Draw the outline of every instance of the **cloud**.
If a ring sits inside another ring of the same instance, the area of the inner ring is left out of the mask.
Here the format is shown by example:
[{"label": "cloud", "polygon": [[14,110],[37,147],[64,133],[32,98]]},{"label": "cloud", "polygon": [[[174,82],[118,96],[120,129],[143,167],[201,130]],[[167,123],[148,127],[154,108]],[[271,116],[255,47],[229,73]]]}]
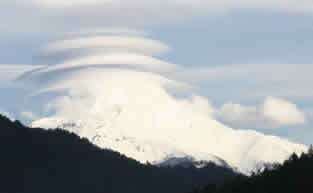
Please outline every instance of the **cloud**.
[{"label": "cloud", "polygon": [[72,49],[97,49],[101,48],[107,51],[117,51],[126,52],[130,50],[136,53],[140,53],[148,55],[158,55],[166,53],[169,51],[169,47],[159,41],[145,38],[141,37],[136,37],[125,35],[121,36],[113,35],[111,36],[108,35],[104,36],[100,36],[84,37],[73,39],[60,40],[54,43],[50,44],[45,48],[44,47],[43,53],[47,53],[60,52]]},{"label": "cloud", "polygon": [[[97,71],[103,74],[98,76],[112,77],[115,73],[118,78],[114,81],[110,78],[103,82],[108,82],[113,85],[125,78],[140,76],[145,76],[165,82],[173,79],[171,89],[173,94],[179,90],[192,89],[197,90],[190,86],[198,81],[214,83],[223,82],[230,82],[234,83],[249,80],[249,84],[258,83],[265,80],[264,87],[267,90],[267,83],[280,82],[289,81],[289,76],[294,70],[294,65],[284,65],[284,71],[280,71],[283,65],[274,66],[270,68],[268,64],[259,64],[223,66],[204,69],[190,69],[166,62],[144,54],[158,54],[169,51],[169,47],[162,42],[141,37],[137,34],[131,37],[127,35],[117,36],[113,35],[105,36],[95,36],[63,40],[58,41],[47,46],[45,50],[52,53],[55,52],[59,53],[76,50],[76,47],[88,50],[88,56],[84,55],[63,61],[63,63],[51,65],[31,72],[26,77],[40,76],[45,77],[53,72],[55,77],[50,86],[43,84],[45,88],[33,93],[37,95],[47,92],[62,91],[79,92],[79,96],[86,96],[92,95],[94,99],[102,88],[98,87],[91,93],[90,85],[97,85],[100,79],[93,79],[99,74]],[[305,116],[297,106],[284,99],[271,97],[267,97],[262,105],[258,106],[246,106],[231,103],[225,104],[219,109],[214,108],[206,100],[200,99],[195,95],[196,100],[195,104],[204,107],[206,114],[215,115],[218,119],[228,123],[235,123],[241,126],[252,126],[253,128],[261,126],[275,128],[285,126],[305,124]],[[65,96],[54,105],[50,104],[50,107],[65,109],[62,107],[69,103],[72,105],[71,97]],[[74,106],[91,105],[85,101],[79,100]],[[274,74],[270,78],[264,79],[264,75],[270,71]],[[223,86],[227,92],[232,85]],[[242,89],[243,85],[234,88],[238,89]],[[214,94],[214,89],[210,88],[209,90]],[[89,81],[81,81],[81,77]],[[80,85],[72,89],[72,85]],[[132,76],[128,71],[134,71]],[[73,71],[66,71],[69,69],[76,69]],[[302,79],[306,80],[305,76],[301,76]],[[124,86],[120,85],[115,86],[119,88]],[[163,72],[171,72],[170,75]],[[141,85],[140,81],[135,85]],[[167,77],[163,80],[162,75]],[[111,85],[106,85],[107,89]],[[178,90],[176,85],[180,85]],[[80,77],[78,80],[74,77]],[[258,86],[257,89],[263,89]],[[102,50],[104,47],[106,51]]]},{"label": "cloud", "polygon": [[39,5],[49,8],[54,7],[60,8],[65,7],[65,8],[70,7],[89,5],[110,4],[114,2],[113,0],[88,0],[90,1],[84,0],[71,0],[67,1],[57,0],[42,0],[44,1],[38,0],[33,0],[32,2]]},{"label": "cloud", "polygon": [[[65,76],[60,77],[55,81],[50,83],[50,85],[46,85],[41,89],[39,89],[39,93],[55,91],[66,90],[77,90],[74,92],[82,91],[86,92],[90,92],[96,95],[102,87],[108,88],[113,87],[109,85],[117,84],[117,87],[123,87],[123,84],[126,84],[128,79],[133,79],[133,81],[131,82],[138,81],[137,84],[130,85],[134,90],[140,84],[140,79],[147,80],[150,84],[163,86],[167,88],[180,87],[184,87],[184,84],[173,80],[170,80],[157,74],[149,72],[141,72],[127,69],[113,68],[108,68],[104,69],[93,67],[94,68],[82,69],[74,72],[70,72]],[[105,85],[97,83],[104,79],[105,79],[104,83]],[[87,89],[85,88],[90,87]]]},{"label": "cloud", "polygon": [[274,97],[267,97],[262,105],[258,106],[246,106],[238,104],[229,103],[225,104],[219,109],[215,111],[217,118],[225,122],[231,123],[243,126],[260,127],[260,126],[278,128],[276,127],[289,126],[300,125],[305,123],[306,118],[305,114],[298,109],[297,105],[290,102],[286,100]]},{"label": "cloud", "polygon": [[[185,68],[160,58],[171,50],[167,45],[157,40],[150,39],[146,33],[139,30],[131,30],[131,27],[150,28],[150,27],[163,28],[154,24],[193,23],[195,18],[229,13],[233,11],[244,12],[278,12],[312,14],[312,2],[303,0],[258,0],[254,1],[242,0],[231,0],[209,1],[202,0],[158,1],[146,1],[138,0],[130,1],[72,0],[68,1],[54,0],[2,0],[0,8],[0,33],[12,38],[13,34],[22,39],[28,39],[27,33],[38,39],[50,40],[54,38],[59,40],[44,48],[40,56],[55,57],[65,55],[61,62],[54,63],[24,74],[38,85],[33,94],[45,105],[44,110],[49,110],[51,115],[69,119],[80,120],[91,119],[91,122],[104,121],[110,128],[117,128],[128,135],[139,138],[152,138],[168,142],[188,151],[214,152],[215,154],[228,160],[233,160],[232,164],[244,166],[248,168],[251,160],[282,161],[290,151],[302,151],[305,146],[292,143],[278,137],[266,136],[258,132],[232,129],[214,118],[216,110],[205,97],[215,101],[226,101],[239,99],[252,101],[269,96],[275,96],[279,98],[267,98],[262,106],[246,106],[226,103],[220,110],[222,118],[232,122],[255,123],[262,121],[278,125],[289,125],[300,124],[306,120],[299,108],[290,102],[299,99],[311,100],[313,94],[310,83],[312,82],[312,65],[306,64],[297,65],[272,63],[262,64],[249,64],[226,66],[219,66],[212,68]],[[3,70],[0,75],[6,79],[13,79],[16,75],[16,69]],[[185,89],[188,84],[195,85],[188,93],[178,97],[174,90]],[[21,113],[27,117],[33,117],[32,112]],[[265,152],[261,157],[257,153],[261,148]],[[45,95],[49,95],[49,100],[44,101]],[[31,50],[38,48],[35,43]],[[123,29],[113,27],[123,25]],[[197,38],[190,34],[189,39]],[[283,153],[277,154],[273,149]],[[35,79],[38,74],[41,78]],[[91,131],[86,130],[84,135]]]},{"label": "cloud", "polygon": [[[176,73],[183,72],[188,74],[188,69],[158,59],[154,56],[168,52],[168,46],[158,41],[124,35],[112,38],[114,36],[81,37],[57,42],[47,47],[53,52],[61,53],[69,51],[76,52],[76,47],[88,50],[87,55],[79,55],[65,60],[60,63],[48,65],[44,68],[27,74],[31,80],[33,76],[42,75],[43,79],[39,81],[33,80],[39,85],[33,94],[37,99],[43,96],[52,95],[53,99],[49,98],[42,108],[49,116],[42,119],[73,120],[95,124],[101,123],[104,129],[113,129],[129,137],[141,140],[158,141],[183,150],[191,155],[195,152],[209,152],[228,161],[233,165],[240,166],[243,170],[251,168],[256,160],[265,162],[282,161],[293,151],[300,152],[305,150],[306,146],[293,143],[279,137],[267,136],[255,131],[237,130],[230,128],[215,118],[215,109],[206,98],[191,91],[188,82],[182,81]],[[267,113],[267,115],[275,120],[281,120],[285,121],[283,113],[277,113],[276,107],[268,111],[271,112],[275,110],[274,114]],[[227,78],[227,74],[221,70],[222,74],[208,73],[211,80]],[[88,137],[94,133],[94,129],[83,129],[78,131],[80,135]],[[186,94],[178,97],[175,91],[189,89]],[[280,101],[281,106],[288,106],[287,110],[294,113],[291,107]],[[47,82],[42,80],[54,76],[53,80]],[[261,150],[267,152],[260,156],[257,152]],[[158,72],[169,68],[169,73]],[[199,79],[204,74],[199,73]],[[275,151],[271,151],[274,146]],[[274,101],[274,105],[278,103]]]},{"label": "cloud", "polygon": [[305,121],[305,117],[304,113],[299,110],[296,105],[296,104],[291,103],[288,101],[281,99],[272,97],[268,97],[265,101],[263,108],[264,117],[268,118],[277,123],[283,125],[292,125],[303,124]]},{"label": "cloud", "polygon": [[[47,74],[54,72],[56,74],[72,70],[78,70],[84,68],[96,67],[105,68],[121,68],[132,69],[138,71],[142,71],[162,73],[169,73],[177,70],[181,68],[180,66],[160,59],[155,55],[165,54],[170,50],[169,46],[159,41],[150,39],[147,37],[139,37],[139,34],[133,33],[133,35],[100,35],[90,36],[86,37],[82,34],[78,33],[76,38],[72,39],[59,40],[50,44],[43,49],[42,54],[44,56],[64,55],[64,53],[70,52],[71,56],[66,57],[59,64],[51,64],[41,68],[26,73],[19,78],[26,81],[29,77],[33,79],[37,77],[37,79],[41,77],[47,80]],[[122,31],[126,33],[136,31],[129,29]]]},{"label": "cloud", "polygon": [[212,100],[221,102],[232,100],[238,101],[242,100],[252,102],[254,103],[268,96],[276,96],[276,97],[294,101],[310,101],[313,96],[313,92],[310,84],[313,80],[311,73],[313,70],[313,64],[290,64],[267,62],[265,63],[255,63],[241,64],[223,65],[211,67],[203,67],[186,68],[176,72],[171,76],[175,79],[199,86],[201,88],[205,87],[209,89],[197,89],[202,95],[209,96]]},{"label": "cloud", "polygon": [[217,117],[223,121],[225,121],[231,123],[248,124],[255,123],[259,124],[262,121],[264,121],[262,114],[263,113],[260,113],[258,108],[254,106],[244,106],[239,104],[227,103],[220,107],[222,108],[216,110],[215,113]]},{"label": "cloud", "polygon": [[24,73],[32,70],[35,69],[42,67],[42,66],[27,65],[19,64],[0,64],[0,80],[1,82],[5,82],[12,81],[17,78]]},{"label": "cloud", "polygon": [[[312,14],[313,10],[311,1],[305,0],[257,0],[253,1],[245,0],[216,0],[212,1],[202,0],[188,0],[166,1],[167,0],[151,1],[135,0],[131,1],[121,0],[123,1],[103,0],[72,0],[68,1],[52,0],[17,0],[13,2],[10,0],[2,0],[0,9],[4,16],[9,16],[0,18],[2,22],[0,27],[3,31],[10,32],[21,33],[22,30],[25,35],[29,30],[38,34],[44,32],[53,34],[60,31],[77,30],[88,27],[98,27],[127,26],[127,27],[150,26],[153,24],[184,23],[191,23],[196,18],[219,14],[227,14],[234,11],[247,12],[282,12],[289,13]],[[6,18],[10,18],[10,23],[4,22]]]},{"label": "cloud", "polygon": [[95,67],[110,67],[114,66],[119,67],[127,67],[139,69],[147,71],[160,72],[169,72],[174,70],[178,68],[177,64],[172,64],[158,59],[153,57],[138,54],[124,53],[105,53],[103,54],[93,55],[67,61],[65,63],[41,69],[33,72],[32,75],[50,72],[61,70],[64,70],[72,68]]},{"label": "cloud", "polygon": [[23,111],[22,113],[21,111],[21,116],[27,120],[32,120],[30,121],[38,120],[40,117],[33,112],[31,111]]},{"label": "cloud", "polygon": [[74,31],[65,33],[65,36],[74,37],[72,36],[80,35],[89,36],[102,35],[106,35],[131,36],[143,37],[148,36],[151,34],[146,31],[136,29],[124,28],[120,28],[114,27],[116,28],[109,27],[111,28],[97,28],[83,29],[79,31]]},{"label": "cloud", "polygon": [[[59,120],[78,120],[82,123],[98,123],[104,127],[102,129],[109,128],[122,133],[122,135],[141,140],[156,141],[160,141],[182,150],[193,155],[194,152],[209,152],[223,158],[236,166],[247,169],[251,168],[255,160],[261,160],[265,162],[282,161],[287,157],[289,151],[300,151],[305,149],[305,146],[294,144],[278,137],[266,136],[260,133],[253,131],[235,130],[224,125],[215,119],[213,115],[214,109],[205,98],[198,95],[193,95],[189,97],[179,98],[174,97],[168,87],[181,87],[175,81],[169,80],[155,73],[141,72],[123,69],[103,69],[95,68],[93,69],[85,69],[67,74],[67,76],[46,86],[40,93],[53,92],[59,92],[58,96],[53,100],[47,106],[51,112],[54,112],[52,116],[45,118],[55,118]],[[91,129],[85,129],[76,132],[86,137],[91,136],[95,131]],[[261,156],[255,153],[261,149],[267,152]],[[287,144],[290,147],[285,149],[283,144]],[[275,153],[269,150],[275,147]]]},{"label": "cloud", "polygon": [[298,12],[302,11],[309,12],[313,10],[311,1],[303,0],[298,1],[294,0],[285,1],[283,0],[257,0],[253,1],[243,0],[222,0],[218,1],[216,0],[212,1],[200,0],[190,1],[192,0],[166,1],[164,0],[148,2],[141,0],[136,0],[131,2],[124,0],[120,1],[106,0],[73,0],[64,2],[60,0],[33,0],[31,2],[44,8],[55,8],[74,9],[78,9],[82,6],[91,6],[95,7],[99,6],[104,9],[113,10],[118,8],[126,10],[128,12],[135,11],[140,9],[141,12],[145,12],[145,10],[160,10],[163,8],[166,12],[172,9],[177,9],[175,10],[180,11],[188,8],[200,11],[209,11],[224,10],[251,8],[265,8],[269,9],[271,8],[284,10]]}]

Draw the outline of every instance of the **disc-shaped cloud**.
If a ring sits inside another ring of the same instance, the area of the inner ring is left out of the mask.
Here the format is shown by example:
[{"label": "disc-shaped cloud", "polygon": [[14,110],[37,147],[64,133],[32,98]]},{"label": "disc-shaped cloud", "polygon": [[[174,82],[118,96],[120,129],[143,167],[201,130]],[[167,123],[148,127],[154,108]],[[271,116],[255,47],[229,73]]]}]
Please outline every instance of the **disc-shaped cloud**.
[{"label": "disc-shaped cloud", "polygon": [[60,40],[47,46],[47,47],[43,49],[43,54],[52,54],[56,52],[62,52],[75,49],[100,49],[112,52],[112,51],[116,51],[127,52],[129,51],[137,53],[141,53],[147,55],[158,55],[166,53],[169,51],[169,47],[159,41],[141,37],[125,36],[94,36],[90,37],[84,37],[73,39]]},{"label": "disc-shaped cloud", "polygon": [[[113,67],[131,69],[138,71],[154,72],[159,73],[165,73],[172,72],[180,68],[178,65],[165,61],[154,55],[164,54],[169,51],[169,47],[165,44],[159,41],[153,40],[146,37],[138,37],[139,34],[133,33],[133,35],[128,35],[126,34],[117,36],[113,35],[89,36],[86,37],[82,34],[78,33],[78,37],[71,39],[59,40],[46,46],[42,51],[43,56],[66,55],[69,51],[70,56],[63,60],[61,63],[51,64],[43,68],[24,74],[20,79],[34,78],[38,77],[42,80],[48,78],[47,74],[50,73],[62,72],[75,69],[75,70],[89,67],[108,68]],[[127,33],[132,30],[124,30],[123,32]]]},{"label": "disc-shaped cloud", "polygon": [[177,65],[166,62],[153,57],[138,54],[124,53],[103,53],[103,54],[88,56],[75,59],[65,62],[65,63],[47,67],[32,73],[32,75],[57,71],[60,70],[64,70],[72,68],[96,67],[110,67],[115,66],[121,68],[125,68],[125,67],[138,69],[140,70],[158,72],[168,72],[173,71],[178,69]]}]

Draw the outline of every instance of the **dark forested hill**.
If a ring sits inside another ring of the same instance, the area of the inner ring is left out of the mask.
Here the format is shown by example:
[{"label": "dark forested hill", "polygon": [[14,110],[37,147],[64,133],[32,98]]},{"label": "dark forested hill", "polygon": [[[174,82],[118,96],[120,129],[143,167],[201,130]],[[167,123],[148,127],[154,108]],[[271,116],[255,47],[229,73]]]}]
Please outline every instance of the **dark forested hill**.
[{"label": "dark forested hill", "polygon": [[219,184],[227,180],[232,178],[236,175],[232,170],[211,164],[204,169],[175,167],[177,168],[160,168],[149,165],[143,165],[116,152],[101,149],[91,144],[88,140],[63,130],[45,130],[37,128],[27,128],[17,121],[13,122],[6,118],[0,115],[0,193],[112,193],[165,193],[186,192],[191,191],[194,187],[204,185],[210,183]]},{"label": "dark forested hill", "polygon": [[302,154],[299,158],[295,153],[287,160],[281,165],[277,165],[274,169],[269,170],[267,169],[262,172],[260,172],[249,177],[240,177],[236,178],[230,182],[221,187],[217,189],[215,185],[209,185],[205,188],[200,191],[194,191],[194,193],[313,193],[313,147],[311,146],[308,153]]}]

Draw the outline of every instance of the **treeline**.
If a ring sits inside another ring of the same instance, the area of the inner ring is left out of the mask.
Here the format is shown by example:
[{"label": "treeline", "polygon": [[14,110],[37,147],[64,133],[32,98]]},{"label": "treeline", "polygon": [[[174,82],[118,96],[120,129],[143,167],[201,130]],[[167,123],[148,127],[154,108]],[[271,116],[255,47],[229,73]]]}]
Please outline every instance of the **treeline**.
[{"label": "treeline", "polygon": [[169,168],[161,168],[150,165],[143,165],[116,152],[109,150],[101,149],[91,143],[86,139],[69,132],[60,129],[54,130],[46,130],[38,128],[29,128],[24,126],[18,121],[13,122],[6,118],[0,115],[0,193],[167,193],[186,192],[190,191],[196,187],[204,187],[206,183],[220,184],[237,176],[231,169],[221,167],[211,164],[201,170],[194,167],[186,168],[181,167]]},{"label": "treeline", "polygon": [[313,147],[310,145],[309,151],[298,156],[295,154],[291,155],[290,158],[280,165],[276,165],[275,168],[270,169],[266,169],[253,174],[252,176],[248,177],[239,176],[233,180],[220,187],[213,184],[209,184],[204,188],[200,190],[196,190],[192,193],[313,193]]}]

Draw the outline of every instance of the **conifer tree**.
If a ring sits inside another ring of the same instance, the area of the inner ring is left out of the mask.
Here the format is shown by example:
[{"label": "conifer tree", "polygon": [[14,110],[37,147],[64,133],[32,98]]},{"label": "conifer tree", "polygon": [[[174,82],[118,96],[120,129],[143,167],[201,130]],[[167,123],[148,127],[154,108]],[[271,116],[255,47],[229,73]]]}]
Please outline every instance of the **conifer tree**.
[{"label": "conifer tree", "polygon": [[308,155],[311,159],[313,156],[313,145],[311,144],[308,151]]}]

